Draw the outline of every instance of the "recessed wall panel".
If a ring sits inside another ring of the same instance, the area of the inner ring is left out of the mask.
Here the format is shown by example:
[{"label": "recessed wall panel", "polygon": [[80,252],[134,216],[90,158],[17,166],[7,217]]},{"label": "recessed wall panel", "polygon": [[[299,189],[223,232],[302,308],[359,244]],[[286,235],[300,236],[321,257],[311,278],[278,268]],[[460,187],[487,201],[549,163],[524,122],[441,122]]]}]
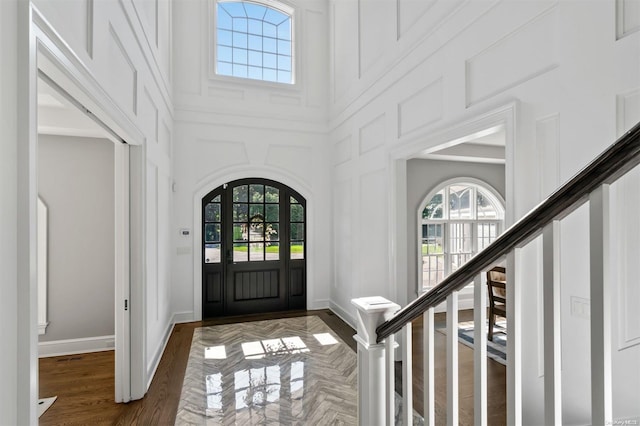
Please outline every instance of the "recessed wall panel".
[{"label": "recessed wall panel", "polygon": [[334,77],[333,97],[334,101],[338,100],[347,92],[354,81],[358,79],[359,75],[359,67],[358,63],[359,51],[359,32],[357,23],[359,19],[358,14],[358,2],[354,1],[338,1],[332,2],[333,10],[333,17],[335,24],[332,29],[334,32],[331,37],[333,57]]},{"label": "recessed wall panel", "polygon": [[515,31],[508,34],[486,49],[466,61],[466,90],[467,106],[489,98],[551,70],[558,66],[558,56],[556,45],[558,41],[557,32],[558,25],[556,8],[554,7],[524,25]]},{"label": "recessed wall panel", "polygon": [[359,271],[359,281],[363,290],[369,295],[387,295],[389,283],[388,254],[388,209],[387,170],[383,169],[369,173],[360,177],[359,194],[359,206],[360,210],[358,239],[359,255],[358,263]]},{"label": "recessed wall panel", "polygon": [[[351,218],[355,207],[353,200],[352,181],[349,179],[336,183],[333,193],[333,211],[334,241],[336,241],[334,255],[335,272],[334,287],[338,288],[349,289],[353,288],[353,259],[352,252],[353,228]],[[345,296],[350,297],[351,292]]]},{"label": "recessed wall panel", "polygon": [[114,28],[110,26],[107,48],[107,62],[111,65],[109,74],[108,74],[110,94],[121,107],[136,114],[137,80],[137,71],[122,42],[118,36]]},{"label": "recessed wall panel", "polygon": [[536,121],[536,141],[538,148],[540,177],[539,178],[541,195],[541,199],[545,198],[558,188],[560,184],[559,159],[559,122],[557,114],[549,117],[542,118]]},{"label": "recessed wall panel", "polygon": [[435,122],[442,118],[443,110],[443,88],[442,79],[439,79],[413,94],[408,98],[398,104],[398,138],[415,130]]},{"label": "recessed wall panel", "polygon": [[174,8],[172,17],[175,27],[180,29],[181,40],[189,40],[188,44],[182,46],[180,52],[176,54],[179,59],[174,62],[175,71],[175,89],[178,94],[200,95],[202,86],[202,60],[209,57],[203,55],[203,42],[209,47],[209,35],[206,28],[202,28],[201,17],[206,2],[190,1],[181,1],[180,6]]},{"label": "recessed wall panel", "polygon": [[404,34],[418,21],[437,3],[437,0],[397,0],[398,20],[398,39]]},{"label": "recessed wall panel", "polygon": [[271,145],[266,156],[266,164],[275,167],[292,172],[294,175],[299,176],[306,180],[310,179],[311,175],[308,171],[313,169],[313,152],[311,148],[282,145]]},{"label": "recessed wall panel", "polygon": [[627,131],[640,121],[640,89],[634,90],[617,96],[617,128],[618,136],[622,136]]},{"label": "recessed wall panel", "polygon": [[386,1],[381,1],[359,0],[359,29],[360,77],[364,75],[384,54],[388,49],[397,39],[397,33],[396,20],[397,9],[392,2]]},{"label": "recessed wall panel", "polygon": [[133,0],[133,4],[140,18],[147,36],[147,37],[154,47],[157,45],[157,38],[158,30],[157,26],[158,10],[158,0]]},{"label": "recessed wall panel", "polygon": [[341,164],[350,160],[352,156],[352,144],[351,142],[352,138],[351,134],[338,142],[334,144],[333,155],[333,164],[337,165]]},{"label": "recessed wall panel", "polygon": [[305,31],[308,36],[304,39],[309,48],[304,50],[305,62],[305,70],[307,75],[306,88],[306,105],[310,107],[320,107],[325,104],[327,95],[327,86],[328,82],[327,73],[328,44],[326,42],[326,37],[317,37],[317,35],[327,34],[327,15],[318,11],[307,10],[305,13]]},{"label": "recessed wall panel", "polygon": [[200,139],[196,141],[195,151],[198,153],[194,166],[198,180],[222,168],[242,164],[247,164],[249,161],[244,142],[238,142],[208,139]]},{"label": "recessed wall panel", "polygon": [[640,1],[636,0],[616,0],[616,30],[618,39],[640,30]]},{"label": "recessed wall panel", "polygon": [[145,87],[139,103],[139,115],[141,122],[141,128],[147,140],[156,143],[158,140],[158,110],[154,101],[147,88]]},{"label": "recessed wall panel", "polygon": [[382,114],[362,127],[359,132],[359,154],[362,155],[380,146],[384,145],[386,136],[386,124],[385,115]]}]

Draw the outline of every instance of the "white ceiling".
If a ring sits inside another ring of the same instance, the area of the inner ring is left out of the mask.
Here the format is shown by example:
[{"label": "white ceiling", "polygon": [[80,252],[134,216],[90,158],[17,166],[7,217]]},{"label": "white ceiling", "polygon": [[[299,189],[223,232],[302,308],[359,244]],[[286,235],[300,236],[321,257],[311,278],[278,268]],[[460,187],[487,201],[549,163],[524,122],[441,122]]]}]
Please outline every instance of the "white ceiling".
[{"label": "white ceiling", "polygon": [[112,139],[111,135],[86,114],[73,104],[63,95],[40,78],[38,78],[38,133],[42,134],[104,138]]},{"label": "white ceiling", "polygon": [[446,143],[437,147],[431,148],[418,153],[411,158],[417,158],[435,160],[442,160],[483,163],[496,164],[505,164],[505,144],[506,136],[504,125],[499,125]]}]

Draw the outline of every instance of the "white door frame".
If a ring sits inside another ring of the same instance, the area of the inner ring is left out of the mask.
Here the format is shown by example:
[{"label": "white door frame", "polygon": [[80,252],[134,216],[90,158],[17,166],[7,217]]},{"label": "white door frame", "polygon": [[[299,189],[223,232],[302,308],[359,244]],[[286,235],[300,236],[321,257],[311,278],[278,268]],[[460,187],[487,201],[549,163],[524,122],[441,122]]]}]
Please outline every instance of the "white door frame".
[{"label": "white door frame", "polygon": [[[28,387],[18,394],[20,407],[29,399],[28,424],[36,424],[38,391],[37,266],[36,217],[37,189],[37,80],[39,72],[43,73],[94,115],[99,123],[127,145],[118,143],[115,150],[116,194],[116,226],[115,341],[116,349],[115,402],[124,402],[144,396],[138,390],[146,389],[143,376],[130,367],[144,364],[144,345],[140,340],[130,339],[130,335],[144,335],[144,322],[137,320],[139,315],[130,309],[130,290],[138,294],[144,294],[137,288],[145,285],[136,273],[143,268],[138,264],[143,256],[129,248],[144,249],[139,240],[144,236],[139,229],[141,222],[137,216],[142,212],[137,209],[132,217],[129,200],[131,194],[140,194],[142,168],[137,162],[129,162],[129,151],[136,156],[143,148],[144,136],[129,118],[106,93],[83,62],[75,54],[32,3],[19,1],[18,96],[18,135],[20,140],[18,157],[19,183],[18,216],[25,218],[18,224],[18,240],[26,242],[18,249],[19,267],[29,271],[25,288],[18,299],[18,309],[24,313],[20,322],[19,356],[29,360],[19,371]],[[134,286],[130,289],[132,272]],[[124,310],[125,299],[129,307]],[[136,320],[130,321],[132,313]],[[144,305],[140,299],[138,305]]]},{"label": "white door frame", "polygon": [[514,174],[516,118],[517,100],[484,113],[480,113],[439,130],[419,135],[396,149],[391,151],[389,155],[389,178],[392,183],[390,194],[389,231],[392,250],[389,257],[391,276],[392,290],[397,302],[404,306],[418,296],[415,283],[409,283],[407,279],[407,268],[414,268],[414,265],[406,265],[409,238],[414,239],[415,235],[408,235],[407,228],[407,201],[406,197],[407,183],[406,165],[409,158],[426,149],[437,147],[448,142],[500,124],[504,125],[506,134],[505,157],[505,229],[513,223],[514,213]]}]

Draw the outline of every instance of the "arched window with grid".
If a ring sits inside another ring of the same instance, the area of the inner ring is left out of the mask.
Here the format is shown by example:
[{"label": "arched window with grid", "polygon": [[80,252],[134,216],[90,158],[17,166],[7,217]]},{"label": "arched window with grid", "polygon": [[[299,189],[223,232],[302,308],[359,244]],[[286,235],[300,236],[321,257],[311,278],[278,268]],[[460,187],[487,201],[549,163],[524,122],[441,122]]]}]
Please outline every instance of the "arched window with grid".
[{"label": "arched window with grid", "polygon": [[461,266],[477,253],[495,240],[504,229],[504,204],[495,190],[478,182],[454,181],[439,187],[428,195],[419,210],[419,236],[418,241],[420,256],[419,274],[422,278],[420,287],[422,291],[427,291]]},{"label": "arched window with grid", "polygon": [[288,84],[294,84],[293,9],[286,5],[275,1],[263,2],[255,1],[215,1],[216,74],[221,75]]}]

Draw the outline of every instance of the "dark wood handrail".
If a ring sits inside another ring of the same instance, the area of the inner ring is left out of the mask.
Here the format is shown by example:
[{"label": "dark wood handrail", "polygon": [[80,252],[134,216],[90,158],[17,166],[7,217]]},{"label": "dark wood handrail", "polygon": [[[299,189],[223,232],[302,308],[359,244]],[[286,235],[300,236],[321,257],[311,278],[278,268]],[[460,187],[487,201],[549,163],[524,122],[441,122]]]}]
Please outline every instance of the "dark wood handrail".
[{"label": "dark wood handrail", "polygon": [[509,228],[492,243],[428,292],[413,301],[399,311],[391,318],[377,327],[377,343],[397,332],[407,323],[422,315],[427,309],[443,302],[451,293],[464,287],[486,268],[515,248],[522,245],[540,233],[543,227],[555,220],[563,218],[587,201],[589,194],[603,184],[612,183],[640,163],[640,123],[638,123],[601,154],[545,200]]}]

